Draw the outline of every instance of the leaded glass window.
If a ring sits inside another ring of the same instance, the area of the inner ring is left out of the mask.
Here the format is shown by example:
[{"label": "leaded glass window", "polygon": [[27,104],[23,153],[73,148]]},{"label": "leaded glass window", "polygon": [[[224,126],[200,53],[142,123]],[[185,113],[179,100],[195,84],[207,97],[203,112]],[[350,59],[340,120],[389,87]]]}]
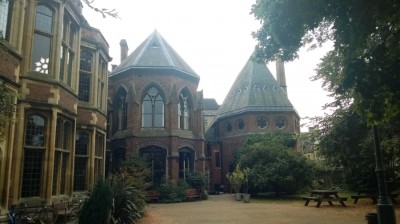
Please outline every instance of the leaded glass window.
[{"label": "leaded glass window", "polygon": [[142,127],[164,127],[164,100],[157,88],[153,87],[151,87],[147,92],[144,97],[142,103]]},{"label": "leaded glass window", "polygon": [[190,130],[191,115],[192,105],[191,100],[189,96],[189,94],[187,90],[183,90],[179,96],[178,111],[178,128],[185,130]]},{"label": "leaded glass window", "polygon": [[82,191],[87,190],[87,183],[88,161],[89,157],[88,153],[89,147],[89,134],[83,131],[79,131],[77,134],[76,138],[75,153],[75,157],[74,178],[74,182],[73,187],[74,191]]},{"label": "leaded glass window", "polygon": [[92,77],[92,62],[93,54],[85,50],[81,52],[80,59],[80,70],[79,87],[79,91],[78,96],[80,101],[82,101],[89,102],[90,98],[91,79]]},{"label": "leaded glass window", "polygon": [[0,1],[0,38],[3,38],[8,39],[9,34],[9,30],[11,14],[12,10],[13,0],[7,0],[3,1]]},{"label": "leaded glass window", "polygon": [[51,57],[50,51],[52,42],[53,34],[53,12],[48,6],[42,5],[37,5],[35,21],[35,28],[34,39],[32,59],[32,70],[45,74],[49,74],[50,66],[50,55]]},{"label": "leaded glass window", "polygon": [[27,117],[27,122],[25,132],[24,155],[22,184],[21,193],[21,197],[27,197],[40,196],[42,176],[43,171],[42,168],[46,144],[45,145],[46,125],[46,121],[44,117],[40,115],[33,114]]}]

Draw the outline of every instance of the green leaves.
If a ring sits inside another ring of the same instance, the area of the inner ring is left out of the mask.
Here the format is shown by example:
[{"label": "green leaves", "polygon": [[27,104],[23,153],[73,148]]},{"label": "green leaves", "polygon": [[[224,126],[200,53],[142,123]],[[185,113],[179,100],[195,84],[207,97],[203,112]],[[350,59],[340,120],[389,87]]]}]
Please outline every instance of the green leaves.
[{"label": "green leaves", "polygon": [[281,134],[270,134],[256,135],[249,137],[242,147],[239,159],[240,167],[244,167],[248,168],[248,175],[249,189],[254,192],[265,192],[270,191],[279,193],[280,192],[294,192],[311,184],[311,182],[314,176],[314,169],[312,164],[301,154],[295,151],[294,150],[294,136],[291,134],[279,133]]},{"label": "green leaves", "polygon": [[4,137],[5,131],[4,129],[7,122],[10,122],[13,113],[15,109],[14,100],[14,98],[15,94],[11,93],[7,88],[4,83],[0,82],[0,140]]},{"label": "green leaves", "polygon": [[383,123],[400,114],[400,44],[400,5],[397,1],[387,0],[378,1],[372,0],[340,1],[330,0],[312,0],[296,1],[284,0],[280,1],[270,0],[262,0],[253,5],[252,13],[262,24],[261,29],[252,34],[258,42],[256,49],[256,57],[268,61],[276,60],[278,58],[288,61],[295,59],[300,47],[308,45],[312,48],[330,40],[334,42],[334,50],[329,52],[318,67],[315,79],[322,79],[325,87],[331,90],[336,102],[333,104],[340,105],[342,100],[354,103],[357,111],[364,115],[370,125]]}]

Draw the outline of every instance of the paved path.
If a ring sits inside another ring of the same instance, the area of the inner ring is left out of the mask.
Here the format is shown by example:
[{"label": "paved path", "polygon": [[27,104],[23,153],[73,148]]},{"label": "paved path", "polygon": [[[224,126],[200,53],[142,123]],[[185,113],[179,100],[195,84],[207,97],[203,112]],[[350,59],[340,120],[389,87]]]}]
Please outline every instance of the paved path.
[{"label": "paved path", "polygon": [[[235,201],[233,195],[227,194],[221,195],[210,195],[209,200],[170,204],[150,204],[145,218],[140,221],[139,224],[150,224],[154,223],[171,224],[207,224],[211,223],[226,224],[298,224],[366,224],[365,214],[369,212],[374,212],[375,208],[370,201],[360,201],[357,205],[353,205],[351,200],[346,202],[347,206],[343,207],[336,204],[333,206],[323,203],[320,208],[316,208],[314,201],[307,207],[302,201],[284,202],[277,201],[263,202],[258,202],[254,199],[249,203]],[[397,221],[400,223],[399,208],[396,208]]]}]

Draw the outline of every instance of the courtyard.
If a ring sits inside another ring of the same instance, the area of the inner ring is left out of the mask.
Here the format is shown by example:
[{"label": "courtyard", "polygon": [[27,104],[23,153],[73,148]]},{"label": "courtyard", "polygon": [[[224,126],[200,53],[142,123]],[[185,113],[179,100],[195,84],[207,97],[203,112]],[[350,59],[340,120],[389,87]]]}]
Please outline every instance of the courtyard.
[{"label": "courtyard", "polygon": [[[252,199],[250,203],[243,203],[243,201],[235,201],[233,195],[229,194],[222,194],[220,195],[210,195],[208,200],[169,204],[163,204],[153,203],[148,205],[146,215],[138,224],[151,224],[155,223],[172,224],[201,224],[205,223],[232,224],[238,223],[243,224],[249,223],[250,224],[266,223],[271,224],[290,224],[294,223],[299,224],[363,224],[368,222],[365,219],[365,214],[375,211],[375,207],[370,200],[360,200],[355,206],[351,199],[346,202],[347,207],[342,207],[337,204],[330,206],[326,203],[323,203],[320,208],[316,208],[313,202],[309,206],[305,206],[302,200],[283,201],[277,200],[262,200]],[[396,205],[396,219],[400,221],[399,210],[399,206]]]}]

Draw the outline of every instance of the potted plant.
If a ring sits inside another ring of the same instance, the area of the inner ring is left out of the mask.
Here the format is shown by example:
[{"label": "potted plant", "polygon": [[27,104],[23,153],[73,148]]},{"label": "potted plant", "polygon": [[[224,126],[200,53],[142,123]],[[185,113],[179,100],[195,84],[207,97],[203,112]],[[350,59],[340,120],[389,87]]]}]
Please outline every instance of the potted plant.
[{"label": "potted plant", "polygon": [[245,203],[249,203],[250,199],[250,194],[248,192],[248,182],[249,168],[247,168],[243,170],[244,178],[244,189],[243,198]]},{"label": "potted plant", "polygon": [[227,178],[236,194],[235,195],[236,200],[241,200],[241,194],[240,192],[241,186],[244,180],[244,173],[241,169],[239,165],[237,165],[235,169],[232,173],[227,173]]}]

